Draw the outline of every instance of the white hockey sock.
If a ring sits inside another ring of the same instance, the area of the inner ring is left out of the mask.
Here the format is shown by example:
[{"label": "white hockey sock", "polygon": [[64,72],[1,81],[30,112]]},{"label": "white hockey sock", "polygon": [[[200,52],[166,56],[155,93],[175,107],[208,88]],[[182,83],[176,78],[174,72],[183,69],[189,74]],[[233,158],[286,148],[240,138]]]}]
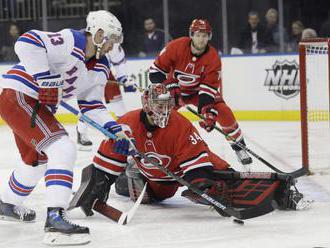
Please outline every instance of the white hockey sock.
[{"label": "white hockey sock", "polygon": [[23,163],[17,167],[12,173],[7,184],[5,184],[4,191],[0,199],[4,202],[16,205],[21,205],[28,195],[32,192],[34,188],[43,176],[46,169],[46,165],[41,165],[34,167]]},{"label": "white hockey sock", "polygon": [[48,161],[47,170],[45,174],[47,205],[49,207],[61,207],[65,209],[68,207],[70,197],[72,192],[73,174],[73,168],[76,157],[76,149],[74,143],[70,140],[68,136],[63,136],[58,140],[48,146],[44,151],[48,157]]},{"label": "white hockey sock", "polygon": [[79,120],[77,124],[77,129],[80,134],[87,134],[88,130],[88,125],[84,122],[80,120]]},{"label": "white hockey sock", "polygon": [[120,100],[116,100],[111,102],[108,104],[107,105],[108,109],[114,113],[118,118],[124,115],[127,111],[123,100],[121,98]]}]

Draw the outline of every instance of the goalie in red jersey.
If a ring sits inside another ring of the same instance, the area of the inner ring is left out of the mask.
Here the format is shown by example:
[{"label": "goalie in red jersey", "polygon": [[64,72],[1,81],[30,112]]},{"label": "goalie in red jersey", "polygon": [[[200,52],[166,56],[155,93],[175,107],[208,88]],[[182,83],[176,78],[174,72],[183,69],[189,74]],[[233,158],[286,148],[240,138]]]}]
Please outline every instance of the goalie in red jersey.
[{"label": "goalie in red jersey", "polygon": [[[269,173],[264,177],[260,177],[260,172],[255,179],[251,172],[246,179],[240,179],[235,171],[223,160],[211,152],[199,134],[196,128],[185,118],[173,109],[174,105],[174,99],[163,84],[151,84],[142,96],[142,102],[143,108],[127,113],[117,121],[127,132],[128,137],[136,144],[136,149],[144,154],[150,159],[202,190],[215,199],[219,199],[234,207],[247,207],[267,204],[273,211],[272,202],[274,198],[281,208],[296,208],[297,204],[302,198],[302,194],[289,188],[296,182],[291,178],[286,176]],[[107,201],[111,185],[116,181],[116,190],[118,194],[130,196],[135,202],[147,181],[147,190],[142,203],[150,203],[162,201],[173,196],[181,185],[174,178],[160,170],[154,165],[136,155],[130,156],[132,149],[129,142],[118,145],[112,140],[103,140],[93,160],[92,164],[83,169],[82,182],[79,189],[70,203],[71,208],[80,206],[86,215],[93,215],[92,210],[96,200]],[[181,195],[197,203],[208,204],[204,199],[188,190],[184,190]],[[216,209],[221,215],[227,216],[222,210]],[[133,158],[127,162],[128,157]]]},{"label": "goalie in red jersey", "polygon": [[[195,19],[190,26],[189,33],[189,37],[184,37],[173,40],[162,50],[154,62],[149,71],[149,78],[152,83],[156,83],[163,82],[167,87],[175,98],[177,109],[187,104],[192,104],[198,107],[198,112],[204,116],[205,120],[199,123],[208,132],[212,131],[217,121],[227,135],[231,138],[245,146],[244,138],[232,111],[223,99],[221,74],[222,70],[221,60],[215,48],[208,44],[212,37],[212,32],[211,27],[207,20]],[[252,158],[242,149],[236,144],[230,141],[232,149],[235,151],[239,161],[244,165],[252,163]]]}]

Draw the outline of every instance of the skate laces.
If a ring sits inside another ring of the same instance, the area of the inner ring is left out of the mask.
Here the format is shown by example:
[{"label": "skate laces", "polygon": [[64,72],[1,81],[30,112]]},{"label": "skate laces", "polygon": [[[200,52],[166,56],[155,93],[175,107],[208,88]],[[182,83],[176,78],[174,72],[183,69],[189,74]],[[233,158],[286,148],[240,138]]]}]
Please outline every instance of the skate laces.
[{"label": "skate laces", "polygon": [[61,209],[59,213],[63,220],[64,221],[69,224],[73,226],[79,227],[80,226],[76,224],[71,221],[67,215],[66,211],[62,210]]},{"label": "skate laces", "polygon": [[27,208],[23,206],[14,206],[13,210],[15,214],[16,213],[19,216],[21,220],[22,220],[26,219],[23,217],[29,216],[27,215],[33,214],[33,210]]}]

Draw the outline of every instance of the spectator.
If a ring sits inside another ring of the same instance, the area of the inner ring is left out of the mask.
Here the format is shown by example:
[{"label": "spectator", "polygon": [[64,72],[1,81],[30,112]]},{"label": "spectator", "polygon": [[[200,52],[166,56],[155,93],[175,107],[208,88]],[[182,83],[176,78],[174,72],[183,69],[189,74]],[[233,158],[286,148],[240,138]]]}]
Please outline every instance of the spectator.
[{"label": "spectator", "polygon": [[317,38],[317,34],[315,30],[310,28],[307,28],[303,30],[302,35],[302,39]]},{"label": "spectator", "polygon": [[[280,45],[280,36],[278,20],[278,12],[276,9],[272,8],[270,8],[266,13],[265,17],[266,21],[266,28],[267,34],[271,36],[271,44],[269,45],[267,50],[270,51],[276,52],[279,51]],[[284,42],[287,43],[288,41],[288,35],[285,29],[283,29],[284,33]]]},{"label": "spectator", "polygon": [[266,52],[266,48],[270,43],[270,38],[265,28],[260,22],[258,13],[254,11],[250,11],[248,15],[248,23],[247,27],[242,30],[240,34],[239,47],[244,53],[264,53]]},{"label": "spectator", "polygon": [[143,42],[143,50],[139,52],[139,57],[152,56],[154,56],[158,54],[164,46],[165,42],[165,34],[163,30],[159,29],[157,29],[155,21],[151,18],[148,18],[144,20],[144,26],[145,32]]},{"label": "spectator", "polygon": [[304,30],[304,26],[302,22],[300,21],[295,21],[292,23],[291,30],[291,35],[288,46],[288,51],[290,52],[294,52],[298,51],[298,44],[301,39],[303,30]]},{"label": "spectator", "polygon": [[6,40],[4,46],[1,47],[0,52],[0,57],[2,62],[18,62],[18,58],[14,50],[14,45],[16,41],[20,35],[20,30],[17,24],[13,23],[9,25],[8,35],[7,42]]}]

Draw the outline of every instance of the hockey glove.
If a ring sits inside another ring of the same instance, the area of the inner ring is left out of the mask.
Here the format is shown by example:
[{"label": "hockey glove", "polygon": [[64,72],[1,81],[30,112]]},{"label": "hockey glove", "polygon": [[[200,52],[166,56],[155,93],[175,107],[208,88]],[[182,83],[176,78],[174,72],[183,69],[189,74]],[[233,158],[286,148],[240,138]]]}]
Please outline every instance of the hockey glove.
[{"label": "hockey glove", "polygon": [[216,124],[216,119],[218,114],[217,110],[213,108],[213,105],[205,105],[201,110],[201,115],[205,118],[199,122],[199,125],[203,128],[208,132],[212,131],[214,128]]},{"label": "hockey glove", "polygon": [[54,106],[58,105],[62,98],[62,90],[64,83],[64,82],[60,74],[55,74],[57,75],[49,75],[37,78],[37,82],[39,86],[39,95],[38,99],[41,104]]},{"label": "hockey glove", "polygon": [[124,86],[124,92],[136,92],[137,89],[135,85],[136,85],[136,84],[132,78],[127,76],[122,76],[117,79],[118,83]]},{"label": "hockey glove", "polygon": [[170,93],[173,97],[175,101],[175,109],[178,109],[184,106],[185,104],[182,97],[181,93],[180,86],[177,79],[168,79],[163,82],[163,83],[170,92]]},{"label": "hockey glove", "polygon": [[104,128],[118,137],[118,139],[114,141],[113,148],[112,146],[113,151],[119,154],[127,156],[130,155],[134,155],[135,153],[134,146],[135,148],[135,140],[131,134],[132,133],[128,130],[123,130],[122,125],[121,125],[114,121],[109,121],[111,122],[107,122],[104,126]]}]

